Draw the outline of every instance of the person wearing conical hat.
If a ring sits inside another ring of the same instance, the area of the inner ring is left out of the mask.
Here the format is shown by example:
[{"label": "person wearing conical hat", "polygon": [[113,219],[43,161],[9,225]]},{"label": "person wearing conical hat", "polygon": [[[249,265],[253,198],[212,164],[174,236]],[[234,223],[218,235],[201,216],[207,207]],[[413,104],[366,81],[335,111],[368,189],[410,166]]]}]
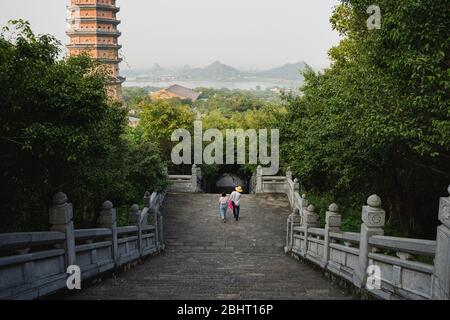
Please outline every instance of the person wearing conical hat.
[{"label": "person wearing conical hat", "polygon": [[240,206],[241,195],[243,191],[242,187],[240,186],[239,186],[234,189],[236,190],[232,192],[230,196],[230,199],[232,204],[233,210],[233,214],[236,221],[238,221],[239,220]]}]

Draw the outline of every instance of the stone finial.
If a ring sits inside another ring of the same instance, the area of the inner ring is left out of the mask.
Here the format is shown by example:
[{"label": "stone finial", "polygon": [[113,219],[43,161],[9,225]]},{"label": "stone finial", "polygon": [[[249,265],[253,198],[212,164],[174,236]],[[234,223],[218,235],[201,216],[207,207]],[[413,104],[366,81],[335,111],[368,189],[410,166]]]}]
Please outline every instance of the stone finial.
[{"label": "stone finial", "polygon": [[137,204],[133,204],[130,208],[129,216],[130,220],[130,223],[133,225],[139,225],[140,223],[140,209],[138,205]]},{"label": "stone finial", "polygon": [[302,199],[306,199],[306,194],[302,194],[301,198],[302,196]]},{"label": "stone finial", "polygon": [[139,206],[137,204],[133,204],[130,208],[130,213],[135,213],[139,211]]},{"label": "stone finial", "polygon": [[338,212],[339,209],[337,204],[333,203],[329,206],[327,213],[326,211],[326,213],[325,222],[327,227],[331,230],[335,231],[339,231],[341,226],[341,222],[342,220],[341,216]]},{"label": "stone finial", "polygon": [[333,203],[329,206],[328,211],[335,213],[337,213],[339,209],[337,204]]},{"label": "stone finial", "polygon": [[110,228],[115,226],[116,220],[116,210],[115,210],[112,202],[110,201],[105,201],[102,205],[102,209],[100,213],[99,220],[99,226],[105,228]]},{"label": "stone finial", "polygon": [[[49,210],[49,221],[52,226],[52,230],[59,231],[59,226],[67,225],[72,222],[73,216],[73,211],[72,204],[68,203],[68,198],[66,194],[61,191],[53,196],[53,206]],[[65,227],[60,227],[63,228]]]},{"label": "stone finial", "polygon": [[149,208],[150,206],[151,199],[151,195],[149,191],[146,191],[144,194],[144,199],[143,197],[144,202],[144,206]]},{"label": "stone finial", "polygon": [[292,179],[292,172],[290,167],[288,167],[286,171],[286,176],[288,179]]},{"label": "stone finial", "polygon": [[299,183],[299,182],[298,178],[295,178],[294,181],[295,184]]},{"label": "stone finial", "polygon": [[319,225],[318,221],[319,217],[318,214],[315,213],[315,208],[313,205],[309,205],[306,211],[305,213],[304,211],[304,220],[303,222],[305,226],[312,227],[318,227]]},{"label": "stone finial", "polygon": [[53,196],[53,204],[56,205],[62,205],[68,202],[68,198],[66,194],[62,192],[59,192]]},{"label": "stone finial", "polygon": [[102,205],[102,210],[109,210],[113,208],[113,203],[110,201],[109,200],[105,201]]},{"label": "stone finial", "polygon": [[381,206],[382,202],[380,197],[378,195],[374,194],[375,195],[371,195],[367,200],[367,204],[371,207],[376,208],[381,208]]},{"label": "stone finial", "polygon": [[362,213],[362,219],[364,223],[367,227],[376,228],[382,228],[385,224],[385,211],[381,207],[382,202],[380,197],[376,195],[371,195],[367,200],[367,206],[363,206]]}]

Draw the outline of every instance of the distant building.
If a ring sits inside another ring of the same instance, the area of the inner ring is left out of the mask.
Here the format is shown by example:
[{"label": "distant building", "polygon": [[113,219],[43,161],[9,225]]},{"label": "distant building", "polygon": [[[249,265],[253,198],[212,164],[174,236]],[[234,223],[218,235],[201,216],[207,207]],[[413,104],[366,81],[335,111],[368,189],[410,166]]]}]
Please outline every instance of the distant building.
[{"label": "distant building", "polygon": [[129,125],[130,127],[135,128],[139,125],[140,121],[140,119],[132,116],[130,116],[128,117]]},{"label": "distant building", "polygon": [[173,85],[169,87],[156,92],[151,93],[150,95],[153,100],[164,99],[172,99],[177,98],[182,100],[186,100],[188,99],[194,102],[198,99],[201,94],[201,93],[195,91],[191,89],[178,85]]}]

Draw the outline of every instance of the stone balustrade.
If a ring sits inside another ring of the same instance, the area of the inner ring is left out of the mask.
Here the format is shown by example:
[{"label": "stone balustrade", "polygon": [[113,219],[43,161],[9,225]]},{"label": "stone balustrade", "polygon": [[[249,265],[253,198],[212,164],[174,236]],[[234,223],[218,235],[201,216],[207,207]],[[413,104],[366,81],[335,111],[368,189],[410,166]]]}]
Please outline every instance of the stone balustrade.
[{"label": "stone balustrade", "polygon": [[342,217],[337,204],[331,204],[326,213],[326,223],[324,228],[319,228],[317,213],[313,205],[309,203],[305,195],[300,197],[298,181],[292,178],[292,174],[289,169],[286,176],[270,177],[262,177],[258,168],[256,189],[257,193],[286,193],[293,211],[287,220],[285,252],[318,265],[327,273],[343,279],[360,290],[382,299],[407,299],[416,300],[439,299],[446,300],[450,299],[450,197],[440,198],[439,219],[442,225],[438,227],[436,241],[385,236],[383,229],[385,225],[385,212],[382,208],[382,201],[376,194],[369,197],[366,205],[362,207],[362,218],[361,231],[358,233],[341,231]]},{"label": "stone balustrade", "polygon": [[144,197],[144,209],[135,204],[130,209],[129,219],[132,225],[123,227],[117,227],[117,221],[116,210],[111,202],[107,201],[103,203],[99,218],[99,228],[91,229],[75,229],[73,222],[73,207],[64,193],[57,193],[53,199],[53,204],[49,212],[51,231],[43,232],[36,232],[0,234],[0,299],[33,299],[51,294],[66,288],[67,272],[68,267],[74,265],[80,267],[82,280],[95,277],[107,271],[113,271],[126,266],[140,259],[159,252],[164,248],[161,208],[164,198],[164,194],[151,193],[147,192]]},{"label": "stone balustrade", "polygon": [[169,187],[167,191],[177,193],[197,193],[202,192],[202,175],[201,168],[194,164],[192,167],[192,175],[169,175],[168,177],[169,183]]}]

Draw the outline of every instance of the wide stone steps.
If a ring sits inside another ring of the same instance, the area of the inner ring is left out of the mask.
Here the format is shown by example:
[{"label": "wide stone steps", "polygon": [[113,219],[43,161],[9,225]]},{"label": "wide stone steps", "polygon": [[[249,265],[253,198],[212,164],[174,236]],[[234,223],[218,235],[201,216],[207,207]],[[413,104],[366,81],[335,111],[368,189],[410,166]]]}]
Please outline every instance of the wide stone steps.
[{"label": "wide stone steps", "polygon": [[351,297],[335,286],[316,269],[286,256],[283,251],[285,240],[285,224],[290,211],[286,197],[279,195],[244,195],[241,204],[241,218],[239,222],[234,221],[229,210],[227,224],[221,222],[218,207],[218,195],[204,194],[169,194],[166,200],[163,213],[166,245],[166,250],[162,255],[148,259],[133,269],[69,296],[73,299],[266,299],[347,299]]}]

